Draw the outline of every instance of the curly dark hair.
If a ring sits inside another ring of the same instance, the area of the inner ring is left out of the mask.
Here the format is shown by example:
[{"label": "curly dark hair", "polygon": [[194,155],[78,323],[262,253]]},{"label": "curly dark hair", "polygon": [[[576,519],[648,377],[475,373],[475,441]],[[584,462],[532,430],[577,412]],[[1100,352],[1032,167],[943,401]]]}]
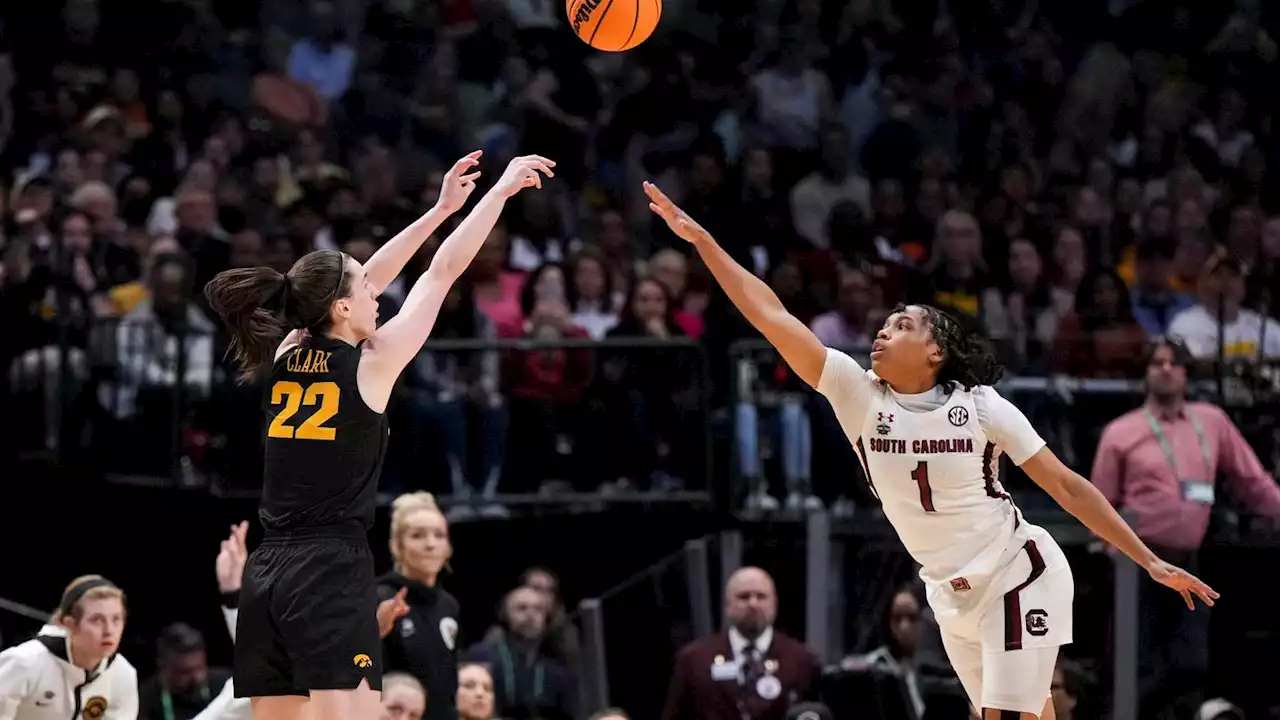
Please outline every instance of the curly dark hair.
[{"label": "curly dark hair", "polygon": [[[977,386],[996,384],[1002,376],[1003,368],[996,360],[993,348],[980,334],[969,329],[951,315],[933,306],[916,304],[923,312],[933,339],[939,346],[944,357],[938,371],[937,381],[948,392],[953,392],[957,386],[967,390]],[[892,312],[897,313],[905,311],[908,306],[899,304]]]}]

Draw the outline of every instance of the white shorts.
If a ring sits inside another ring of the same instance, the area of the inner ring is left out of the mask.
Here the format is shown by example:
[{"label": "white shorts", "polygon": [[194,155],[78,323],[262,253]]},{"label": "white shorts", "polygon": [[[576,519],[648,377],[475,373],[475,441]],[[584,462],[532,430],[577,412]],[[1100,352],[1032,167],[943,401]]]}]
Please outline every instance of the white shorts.
[{"label": "white shorts", "polygon": [[[945,650],[974,707],[1021,712],[1039,716],[1048,700],[1059,647],[1072,641],[1074,581],[1063,553],[1047,534],[1035,533],[1014,559],[994,581],[978,605],[963,611],[935,610]],[[930,598],[949,590],[931,586]]]}]

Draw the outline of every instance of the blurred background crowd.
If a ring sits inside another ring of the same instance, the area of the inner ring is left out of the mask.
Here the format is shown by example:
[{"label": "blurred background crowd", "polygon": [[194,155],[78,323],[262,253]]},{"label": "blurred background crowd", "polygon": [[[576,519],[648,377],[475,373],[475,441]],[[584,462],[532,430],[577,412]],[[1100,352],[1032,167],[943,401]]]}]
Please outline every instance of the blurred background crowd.
[{"label": "blurred background crowd", "polygon": [[[309,250],[339,248],[361,260],[435,202],[444,169],[477,147],[491,176],[515,154],[540,153],[558,161],[556,182],[517,197],[446,304],[427,347],[407,369],[392,405],[392,445],[382,484],[385,492],[432,491],[451,523],[525,515],[545,505],[592,513],[625,501],[709,506],[741,518],[859,517],[874,505],[833,416],[760,342],[681,243],[650,217],[639,183],[656,180],[829,345],[864,353],[887,311],[903,301],[943,306],[994,343],[1013,383],[1006,389],[1059,454],[1088,476],[1105,424],[1140,404],[1150,339],[1174,335],[1188,349],[1189,393],[1222,406],[1257,462],[1222,470],[1276,484],[1280,326],[1280,133],[1273,82],[1280,58],[1280,12],[1260,0],[937,0],[763,0],[754,3],[666,0],[656,36],[628,54],[595,53],[569,33],[556,0],[64,0],[0,6],[0,398],[12,427],[0,435],[0,458],[55,463],[130,483],[248,495],[260,486],[260,388],[239,385],[200,289],[221,269],[267,264],[283,271]],[[849,646],[819,659],[864,668],[879,663],[906,678],[902,629],[921,613],[918,597],[891,584],[859,622],[887,630],[886,650]],[[1254,537],[1251,515],[1272,515],[1271,490],[1252,483],[1235,506],[1225,493],[1208,536]],[[432,258],[434,237],[380,301],[384,320]],[[1054,690],[1075,697],[1088,674],[1071,664]],[[913,678],[905,710],[922,717],[926,703]],[[1044,498],[1013,482],[1024,508],[1044,507]],[[1280,658],[1280,633],[1249,646]],[[504,618],[522,604],[520,590],[502,596]]]}]

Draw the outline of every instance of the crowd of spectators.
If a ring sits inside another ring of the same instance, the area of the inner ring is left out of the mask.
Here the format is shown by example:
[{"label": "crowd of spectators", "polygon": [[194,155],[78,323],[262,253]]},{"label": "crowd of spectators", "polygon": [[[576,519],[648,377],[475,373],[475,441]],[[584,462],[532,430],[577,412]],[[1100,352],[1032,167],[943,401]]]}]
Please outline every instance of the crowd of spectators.
[{"label": "crowd of spectators", "polygon": [[[498,167],[517,150],[555,157],[559,176],[544,192],[522,194],[448,301],[433,335],[439,339],[634,339],[652,343],[636,350],[424,351],[407,374],[393,413],[398,431],[387,475],[393,489],[427,488],[461,497],[563,489],[668,491],[702,483],[707,451],[697,430],[718,417],[733,417],[741,469],[762,505],[817,506],[812,471],[831,418],[796,400],[797,379],[772,360],[754,363],[753,396],[726,415],[737,375],[729,347],[752,334],[712,287],[707,275],[666,230],[650,222],[638,183],[657,178],[830,345],[865,348],[886,310],[905,300],[940,305],[989,335],[1010,371],[1092,378],[1140,378],[1138,347],[1156,334],[1179,334],[1200,360],[1280,358],[1276,281],[1280,249],[1279,155],[1265,79],[1278,61],[1271,9],[1256,3],[1131,2],[1034,4],[779,1],[725,6],[690,0],[667,2],[658,36],[630,54],[596,53],[565,32],[558,5],[537,0],[279,0],[263,3],[69,1],[0,11],[0,309],[8,339],[0,355],[8,390],[44,418],[14,438],[25,447],[96,448],[103,463],[125,472],[169,474],[176,445],[188,480],[210,470],[210,454],[253,458],[254,429],[236,421],[257,405],[254,393],[234,388],[200,290],[218,270],[261,263],[284,269],[310,249],[341,248],[360,260],[435,200],[442,169],[471,148],[484,148],[486,167]],[[384,294],[382,318],[393,315],[407,282]],[[407,271],[411,280],[430,261],[431,241]],[[501,516],[501,505],[478,501],[472,509]],[[628,438],[622,451],[605,450],[604,438]],[[151,453],[118,442],[143,437]]]},{"label": "crowd of spectators", "polygon": [[[880,0],[765,0],[753,3],[666,0],[656,37],[628,54],[595,53],[565,30],[560,4],[547,0],[244,0],[71,0],[0,5],[0,401],[41,418],[5,433],[5,449],[86,452],[105,468],[199,482],[218,472],[255,484],[257,388],[238,387],[199,289],[221,269],[266,264],[283,271],[308,250],[339,248],[361,260],[435,201],[443,170],[468,150],[484,149],[484,168],[500,168],[512,154],[537,152],[558,161],[556,181],[518,197],[446,303],[432,336],[462,349],[427,348],[413,361],[393,404],[393,445],[384,483],[389,491],[424,489],[476,501],[449,509],[450,519],[506,515],[499,492],[679,490],[705,484],[704,428],[726,418],[750,508],[848,506],[849,481],[818,478],[845,443],[831,416],[775,358],[730,349],[755,335],[727,304],[695,257],[649,216],[639,182],[656,179],[830,345],[865,350],[887,311],[902,301],[936,304],[987,335],[1013,374],[1138,380],[1148,372],[1141,348],[1158,335],[1179,336],[1198,364],[1280,361],[1280,135],[1269,81],[1280,62],[1276,8],[1257,1],[1086,0],[1070,3]],[[573,715],[576,642],[549,573],[533,569],[503,598],[495,630],[462,649],[457,711]],[[927,697],[911,656],[921,603],[906,590],[886,610],[885,647],[846,659],[845,670],[879,668],[903,678],[906,704],[921,711]],[[189,628],[173,627],[160,640],[161,673],[143,693],[170,682],[205,704],[223,676],[180,674],[202,647]],[[1101,426],[1130,407],[1097,401],[1066,413],[1083,438],[1076,465],[1087,469]],[[384,320],[430,261],[436,237],[381,299]],[[499,339],[618,341],[517,351],[464,344]],[[1068,664],[1054,690],[1060,717],[1072,716],[1080,674]],[[1243,428],[1273,476],[1276,464],[1263,437]],[[674,690],[672,717],[695,704]]]},{"label": "crowd of spectators", "polygon": [[[1267,8],[1243,0],[1234,8],[1191,3],[1085,3],[1082,12],[1031,3],[996,13],[984,3],[798,2],[719,7],[691,0],[667,3],[659,35],[632,54],[597,54],[564,32],[555,3],[509,0],[222,3],[73,1],[0,13],[0,213],[3,217],[0,310],[9,338],[0,357],[12,396],[23,396],[45,421],[27,428],[26,446],[118,448],[122,437],[145,437],[157,452],[106,458],[120,470],[168,474],[175,444],[189,473],[217,449],[254,441],[236,434],[254,397],[233,389],[199,288],[220,269],[264,263],[284,269],[309,249],[340,247],[360,260],[435,200],[442,168],[475,146],[494,167],[518,150],[556,157],[561,177],[544,192],[522,195],[446,305],[435,338],[644,338],[658,345],[624,352],[423,351],[393,411],[402,429],[387,475],[396,488],[424,487],[463,496],[564,488],[672,490],[698,480],[706,460],[696,430],[731,400],[730,345],[751,335],[686,252],[647,217],[638,181],[657,177],[832,346],[865,347],[886,309],[903,300],[939,304],[987,333],[1011,371],[1093,378],[1138,378],[1137,347],[1164,332],[1182,336],[1198,359],[1280,357],[1275,286],[1280,244],[1272,108],[1261,83],[1277,61]],[[787,503],[814,507],[811,415],[786,368],[758,362],[753,397],[734,412],[740,468],[766,508],[771,500],[762,459],[774,446]],[[705,376],[694,350],[662,341],[689,337],[710,358]],[[604,436],[630,438],[623,452],[601,452]],[[403,283],[384,295],[384,319],[394,313]],[[431,242],[408,273],[430,262]]]}]

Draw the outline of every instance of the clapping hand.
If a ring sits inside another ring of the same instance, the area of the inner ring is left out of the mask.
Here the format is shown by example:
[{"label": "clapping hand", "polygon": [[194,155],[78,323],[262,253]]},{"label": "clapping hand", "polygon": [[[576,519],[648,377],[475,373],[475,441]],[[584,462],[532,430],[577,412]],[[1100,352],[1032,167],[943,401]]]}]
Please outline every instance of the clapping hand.
[{"label": "clapping hand", "polygon": [[478,170],[468,173],[467,171],[478,166],[480,157],[483,151],[475,150],[457,161],[444,177],[436,207],[445,212],[451,214],[461,209],[475,188],[475,182],[482,173]]},{"label": "clapping hand", "polygon": [[248,521],[244,521],[232,527],[229,537],[222,541],[219,553],[216,560],[216,573],[220,592],[225,593],[236,592],[240,590],[247,557],[247,552],[245,540],[248,528]]},{"label": "clapping hand", "polygon": [[380,637],[385,638],[394,628],[397,621],[408,613],[410,608],[405,599],[407,594],[407,587],[402,587],[395,595],[379,603],[376,613],[379,627]]}]

